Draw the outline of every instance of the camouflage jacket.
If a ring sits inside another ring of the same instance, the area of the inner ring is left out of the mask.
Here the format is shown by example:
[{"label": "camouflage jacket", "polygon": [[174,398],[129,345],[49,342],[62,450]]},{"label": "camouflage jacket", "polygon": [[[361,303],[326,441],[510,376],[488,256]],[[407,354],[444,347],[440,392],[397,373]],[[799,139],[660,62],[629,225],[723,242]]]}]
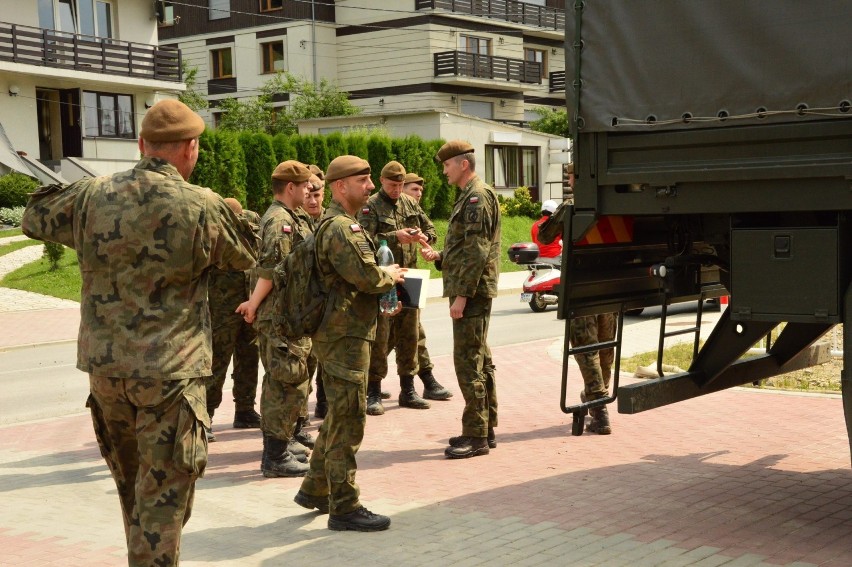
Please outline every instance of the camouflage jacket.
[{"label": "camouflage jacket", "polygon": [[405,244],[400,244],[395,234],[397,230],[405,228],[419,228],[429,239],[430,244],[438,238],[434,226],[415,200],[403,193],[395,202],[381,189],[380,189],[370,197],[359,213],[358,219],[373,239],[373,243],[378,246],[380,240],[386,240],[396,263],[403,267],[416,268],[419,245],[415,243]]},{"label": "camouflage jacket", "polygon": [[295,212],[308,223],[312,231],[315,231],[320,221],[323,217],[325,209],[321,207],[320,214],[317,218],[312,217],[309,213],[302,208],[299,209]]},{"label": "camouflage jacket", "polygon": [[[235,313],[236,307],[250,296],[250,280],[251,270],[222,270],[213,266],[209,273],[208,292],[208,299],[213,327],[215,328],[235,317],[242,317]],[[258,236],[260,217],[255,211],[245,210],[240,216],[248,223],[242,227],[246,240],[253,242],[255,255],[259,246]]]},{"label": "camouflage jacket", "polygon": [[500,211],[496,192],[475,175],[463,189],[454,205],[449,221],[444,249],[437,267],[443,271],[443,297],[496,297],[499,272],[500,234]]},{"label": "camouflage jacket", "polygon": [[[303,216],[285,206],[282,202],[274,200],[263,216],[260,222],[260,231],[261,245],[252,288],[256,282],[257,277],[273,280],[274,267],[289,254],[293,246],[308,236],[313,230],[311,226]],[[257,311],[257,320],[271,320],[273,317],[272,292],[261,303]]]},{"label": "camouflage jacket", "polygon": [[545,244],[549,244],[562,237],[563,230],[564,216],[568,211],[568,206],[573,204],[573,199],[567,199],[562,202],[550,217],[543,223],[539,227],[539,231],[538,236],[540,241]]},{"label": "camouflage jacket", "polygon": [[213,191],[185,182],[175,167],[158,158],[142,158],[133,169],[108,176],[82,179],[65,188],[53,185],[40,189],[29,201],[22,222],[23,232],[34,238],[61,243],[76,250],[82,278],[81,311],[77,368],[93,375],[123,378],[179,379],[211,375],[211,327],[207,302],[209,266],[235,270],[251,269],[255,261],[251,243],[243,236],[244,224]]},{"label": "camouflage jacket", "polygon": [[320,269],[331,292],[328,298],[330,311],[326,320],[314,336],[314,340],[330,342],[349,336],[373,341],[375,335],[376,320],[378,313],[378,295],[389,290],[394,283],[390,275],[377,266],[375,258],[375,247],[362,226],[336,202],[332,201],[323,218],[334,217],[322,230],[317,246],[317,251]]}]

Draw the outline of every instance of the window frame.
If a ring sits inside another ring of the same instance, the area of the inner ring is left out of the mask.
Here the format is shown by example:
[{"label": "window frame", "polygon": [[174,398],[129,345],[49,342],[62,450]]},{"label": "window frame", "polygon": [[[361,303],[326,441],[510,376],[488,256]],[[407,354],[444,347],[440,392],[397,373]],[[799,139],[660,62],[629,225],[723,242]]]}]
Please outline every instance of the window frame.
[{"label": "window frame", "polygon": [[[547,65],[548,67],[548,55],[547,50],[533,47],[524,47],[524,62],[539,62],[541,69],[541,79],[548,79]],[[541,62],[534,59],[528,59],[528,53],[541,54]]]},{"label": "window frame", "polygon": [[[268,12],[272,11],[283,10],[283,0],[259,0],[259,12]],[[272,4],[280,4],[279,6],[275,6]]]},{"label": "window frame", "polygon": [[[492,39],[488,37],[465,34],[461,34],[459,37],[459,51],[460,51],[474,55],[481,55],[490,56],[492,53]],[[477,51],[472,51],[470,43],[471,40],[475,40],[477,47]],[[478,50],[481,44],[484,44],[486,51],[482,52]]]},{"label": "window frame", "polygon": [[[540,167],[540,154],[541,148],[537,146],[526,146],[510,144],[485,144],[485,169],[486,183],[497,189],[515,189],[522,186],[531,189],[540,190],[540,185],[541,174]],[[496,185],[495,167],[496,163],[495,156],[495,150],[504,149],[515,150],[516,155],[507,157],[513,158],[517,179],[506,179],[506,185]],[[524,150],[530,150],[534,151],[533,172],[535,179],[530,180],[524,179]]]},{"label": "window frame", "polygon": [[[233,47],[223,47],[223,48],[210,49],[210,78],[214,80],[219,79],[235,78],[234,70],[233,53]],[[226,50],[229,54],[231,74],[221,74],[223,64],[223,60],[221,56]]]},{"label": "window frame", "polygon": [[[134,96],[129,94],[100,91],[82,90],[83,120],[83,138],[101,138],[121,140],[136,140],[136,117]],[[104,134],[104,112],[101,103],[101,97],[112,99],[113,106],[111,112],[114,127],[117,133],[121,114],[129,114],[130,131],[123,134]],[[88,95],[94,95],[95,99],[94,113],[96,113],[98,134],[93,136],[89,132],[89,114],[91,107],[86,99]],[[123,112],[119,101],[123,98],[129,99],[129,112]]]},{"label": "window frame", "polygon": [[[271,59],[273,45],[279,45],[281,49],[281,61],[283,61],[285,69],[281,70],[286,71],[286,57],[284,41],[282,40],[272,40],[274,41],[260,43],[261,61],[261,74],[276,74],[279,70],[275,69],[274,66],[275,61]],[[271,63],[271,65],[267,67],[267,63]]]}]

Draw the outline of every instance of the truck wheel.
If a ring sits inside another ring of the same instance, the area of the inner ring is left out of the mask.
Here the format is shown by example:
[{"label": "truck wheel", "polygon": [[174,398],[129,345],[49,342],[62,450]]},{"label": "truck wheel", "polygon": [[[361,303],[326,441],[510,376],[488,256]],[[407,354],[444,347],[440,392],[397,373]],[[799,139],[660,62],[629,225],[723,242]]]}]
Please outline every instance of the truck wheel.
[{"label": "truck wheel", "polygon": [[533,312],[541,312],[545,311],[547,307],[547,303],[542,299],[542,295],[539,291],[533,294],[533,298],[530,300],[529,305]]}]

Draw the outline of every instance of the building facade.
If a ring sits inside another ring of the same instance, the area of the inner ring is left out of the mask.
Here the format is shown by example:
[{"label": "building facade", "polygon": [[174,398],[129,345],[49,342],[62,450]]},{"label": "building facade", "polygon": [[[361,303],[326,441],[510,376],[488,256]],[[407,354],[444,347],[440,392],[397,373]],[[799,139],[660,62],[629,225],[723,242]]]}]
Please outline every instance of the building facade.
[{"label": "building facade", "polygon": [[[139,157],[137,142],[139,125],[146,109],[159,98],[172,96],[186,88],[181,81],[180,53],[175,47],[158,47],[156,4],[150,0],[0,0],[0,93],[5,100],[0,107],[0,121],[14,152],[20,154],[32,173],[43,180],[72,181],[86,174],[105,174],[124,169]],[[4,163],[5,169],[21,169]]]}]

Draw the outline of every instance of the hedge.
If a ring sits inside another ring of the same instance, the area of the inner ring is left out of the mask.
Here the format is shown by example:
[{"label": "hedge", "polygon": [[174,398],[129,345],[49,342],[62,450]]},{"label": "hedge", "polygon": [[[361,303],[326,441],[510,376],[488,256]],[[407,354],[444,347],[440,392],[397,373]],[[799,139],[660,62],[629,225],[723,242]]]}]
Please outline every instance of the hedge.
[{"label": "hedge", "polygon": [[12,208],[26,206],[30,194],[40,185],[34,178],[15,172],[11,172],[4,175],[0,176],[0,208]]}]

